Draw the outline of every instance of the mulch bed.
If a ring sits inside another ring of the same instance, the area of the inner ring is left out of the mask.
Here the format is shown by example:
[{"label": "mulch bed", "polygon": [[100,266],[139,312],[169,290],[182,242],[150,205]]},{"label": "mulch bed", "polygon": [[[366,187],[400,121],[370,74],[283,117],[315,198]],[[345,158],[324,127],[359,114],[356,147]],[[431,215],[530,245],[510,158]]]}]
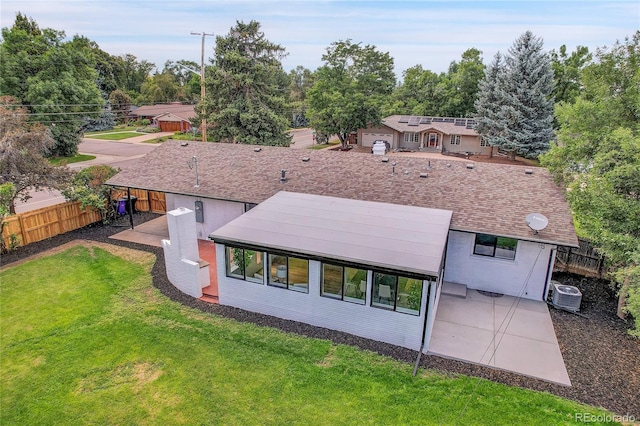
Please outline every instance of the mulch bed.
[{"label": "mulch bed", "polygon": [[[558,340],[572,384],[570,388],[500,370],[429,355],[421,358],[421,367],[485,378],[497,382],[550,393],[584,403],[605,408],[619,415],[633,416],[640,420],[640,340],[633,338],[626,333],[630,323],[616,317],[616,298],[606,282],[567,274],[559,274],[553,278],[566,284],[578,286],[583,293],[581,311],[587,318],[550,308]],[[268,326],[305,336],[330,340],[335,343],[355,346],[387,356],[397,360],[413,364],[418,356],[415,351],[335,331],[224,306],[210,304],[188,296],[176,289],[167,279],[162,249],[138,244],[109,239],[111,235],[126,229],[129,220],[126,216],[105,227],[100,225],[91,226],[23,247],[1,257],[1,265],[5,265],[45,251],[70,241],[82,239],[104,242],[154,253],[158,259],[152,270],[153,284],[164,294],[173,300],[202,311],[260,325]],[[151,213],[136,213],[133,224],[137,225],[159,216]]]}]

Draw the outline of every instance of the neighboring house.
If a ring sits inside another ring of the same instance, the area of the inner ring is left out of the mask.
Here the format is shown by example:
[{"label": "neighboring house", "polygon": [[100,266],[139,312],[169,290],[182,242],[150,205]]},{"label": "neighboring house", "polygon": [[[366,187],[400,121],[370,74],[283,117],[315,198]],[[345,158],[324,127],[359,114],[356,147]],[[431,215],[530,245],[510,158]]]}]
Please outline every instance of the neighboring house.
[{"label": "neighboring house", "polygon": [[150,120],[151,124],[158,126],[161,131],[166,132],[177,131],[186,132],[191,130],[191,119],[196,116],[194,105],[186,105],[179,103],[173,103],[169,104],[162,104],[142,106],[132,110],[130,114],[133,119],[146,119]]},{"label": "neighboring house", "polygon": [[[168,210],[184,207],[200,211],[195,228],[198,238],[216,241],[219,301],[223,304],[334,329],[418,350],[423,334],[428,339],[444,282],[458,283],[471,288],[537,300],[546,300],[557,246],[578,246],[571,215],[562,190],[555,184],[546,169],[506,165],[401,157],[394,157],[392,161],[366,153],[294,150],[288,148],[232,144],[167,141],[143,158],[136,167],[122,171],[106,184],[165,192]],[[526,215],[535,212],[548,217],[548,226],[536,233],[526,225]],[[197,187],[195,172],[186,163],[195,156],[198,163]]]},{"label": "neighboring house", "polygon": [[392,115],[382,120],[382,125],[378,127],[370,127],[366,129],[358,129],[357,138],[361,146],[370,147],[375,140],[387,140],[393,149],[401,150],[460,153],[491,155],[491,147],[483,142],[474,129],[475,123],[474,119]]}]

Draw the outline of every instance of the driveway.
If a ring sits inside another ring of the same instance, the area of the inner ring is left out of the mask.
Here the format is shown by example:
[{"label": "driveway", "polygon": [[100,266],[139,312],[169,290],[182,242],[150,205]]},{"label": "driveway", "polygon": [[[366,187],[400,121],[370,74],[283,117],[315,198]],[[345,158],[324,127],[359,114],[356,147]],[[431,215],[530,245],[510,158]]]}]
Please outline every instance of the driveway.
[{"label": "driveway", "polygon": [[[78,152],[85,154],[90,154],[97,157],[92,160],[70,164],[69,167],[74,170],[78,170],[93,165],[100,165],[105,164],[122,169],[125,169],[135,164],[137,160],[155,149],[159,145],[151,143],[145,143],[144,141],[167,135],[171,135],[174,133],[155,133],[132,138],[121,141],[115,141],[84,138],[82,142],[78,145]],[[46,190],[42,191],[30,191],[31,198],[25,202],[16,201],[16,213],[21,213],[65,202],[64,196],[58,190]]]}]

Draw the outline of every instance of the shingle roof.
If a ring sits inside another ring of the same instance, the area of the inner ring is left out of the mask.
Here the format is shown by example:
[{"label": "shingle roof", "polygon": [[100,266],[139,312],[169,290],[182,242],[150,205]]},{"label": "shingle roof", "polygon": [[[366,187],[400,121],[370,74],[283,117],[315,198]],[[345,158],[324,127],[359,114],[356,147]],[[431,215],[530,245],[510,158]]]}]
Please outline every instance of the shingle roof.
[{"label": "shingle roof", "polygon": [[[468,135],[477,136],[477,132],[473,128],[474,121],[472,119],[432,117],[392,115],[382,120],[384,125],[402,133],[407,132],[422,132],[433,129],[444,134]],[[412,120],[418,123],[417,125],[409,125]]]},{"label": "shingle roof", "polygon": [[146,105],[138,108],[131,112],[132,115],[147,117],[156,117],[163,114],[170,113],[184,120],[188,121],[196,115],[194,105],[174,104],[159,104],[155,105]]},{"label": "shingle roof", "polygon": [[[473,163],[473,169],[466,168],[467,162],[391,156],[388,163],[381,162],[381,157],[365,153],[300,150],[281,147],[262,146],[260,152],[255,152],[256,146],[215,143],[189,142],[187,146],[181,146],[181,141],[167,141],[139,161],[136,167],[122,171],[106,183],[113,185],[259,204],[281,190],[296,192],[448,210],[454,211],[450,229],[513,237],[521,239],[573,246],[578,244],[571,215],[562,191],[553,181],[545,168],[532,168],[533,174],[525,174],[525,167],[486,163]],[[541,213],[549,219],[548,227],[534,235],[525,222],[526,215],[533,212]],[[194,155],[198,158],[199,187],[195,189],[195,171],[188,168],[187,163]],[[281,169],[286,169],[287,182],[280,182]],[[396,174],[391,174],[394,161]],[[427,173],[428,177],[421,178],[420,173]]]}]

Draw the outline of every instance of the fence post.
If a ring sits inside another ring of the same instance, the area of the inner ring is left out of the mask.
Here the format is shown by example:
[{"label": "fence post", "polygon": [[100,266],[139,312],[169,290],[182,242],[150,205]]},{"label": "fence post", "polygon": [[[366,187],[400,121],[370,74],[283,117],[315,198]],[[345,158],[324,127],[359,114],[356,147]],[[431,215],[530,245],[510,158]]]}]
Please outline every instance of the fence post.
[{"label": "fence post", "polygon": [[19,223],[21,230],[22,238],[24,246],[25,245],[29,244],[30,240],[29,242],[28,234],[25,231],[26,228],[23,217],[20,214],[19,219]]}]

